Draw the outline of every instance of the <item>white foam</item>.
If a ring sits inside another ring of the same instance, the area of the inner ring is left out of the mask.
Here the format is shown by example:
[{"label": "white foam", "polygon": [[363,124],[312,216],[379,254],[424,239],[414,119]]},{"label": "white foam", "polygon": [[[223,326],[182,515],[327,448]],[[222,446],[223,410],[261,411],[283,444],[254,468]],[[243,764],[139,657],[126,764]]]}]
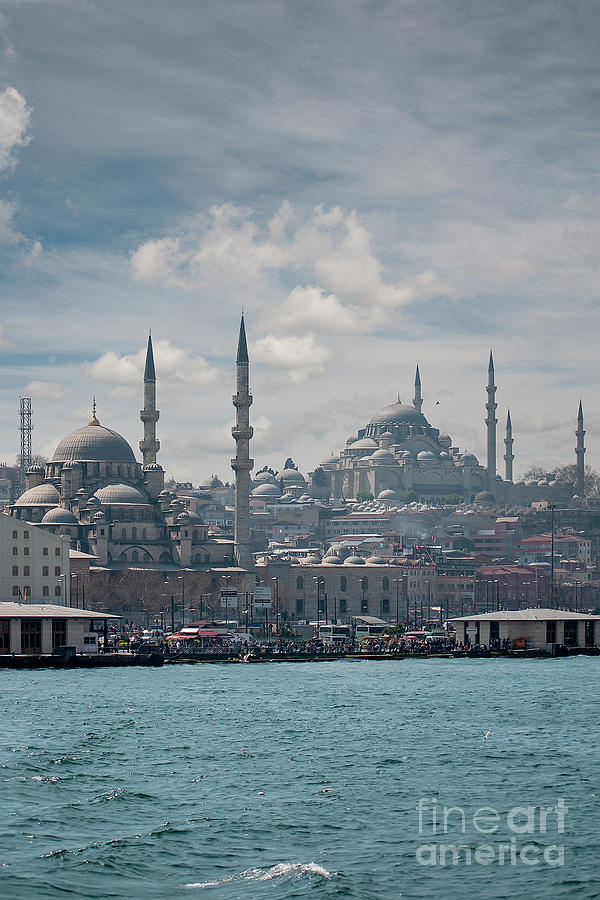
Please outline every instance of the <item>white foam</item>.
[{"label": "white foam", "polygon": [[325,879],[331,878],[331,873],[321,866],[313,862],[308,863],[280,863],[268,869],[251,868],[240,873],[217,880],[185,884],[185,888],[202,888],[213,887],[236,881],[263,882],[278,878],[285,877],[297,879],[305,875],[316,875]]}]

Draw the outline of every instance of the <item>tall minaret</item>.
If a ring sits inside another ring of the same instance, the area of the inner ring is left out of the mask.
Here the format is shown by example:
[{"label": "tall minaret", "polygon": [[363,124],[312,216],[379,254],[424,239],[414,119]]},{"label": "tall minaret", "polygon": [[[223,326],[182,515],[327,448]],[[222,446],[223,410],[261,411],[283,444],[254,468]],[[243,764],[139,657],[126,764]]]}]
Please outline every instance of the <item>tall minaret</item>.
[{"label": "tall minaret", "polygon": [[506,423],[506,434],[504,442],[506,450],[504,458],[505,462],[505,481],[513,481],[513,465],[514,455],[512,451],[513,446],[512,427],[510,412],[508,409]]},{"label": "tall minaret", "polygon": [[140,412],[140,418],[144,426],[144,436],[139,445],[143,458],[143,466],[156,463],[156,456],[161,444],[156,438],[156,423],[159,418],[159,412],[156,408],[156,379],[151,334],[149,334],[147,348],[144,373],[144,407]]},{"label": "tall minaret", "polygon": [[497,420],[495,414],[497,404],[495,401],[496,387],[494,383],[494,366],[492,352],[490,349],[488,372],[488,383],[487,387],[488,401],[486,405],[487,415],[485,422],[487,427],[487,470],[488,490],[492,490],[495,484],[496,472],[496,430]]},{"label": "tall minaret", "polygon": [[421,413],[422,405],[422,400],[421,383],[419,369],[418,364],[416,368],[415,383],[415,395],[413,400],[413,404],[417,412]]},{"label": "tall minaret", "polygon": [[235,502],[234,525],[235,557],[237,565],[246,569],[252,569],[253,559],[251,551],[249,498],[250,488],[250,474],[254,461],[249,457],[250,441],[253,435],[253,429],[249,423],[249,409],[253,401],[252,396],[249,391],[249,363],[244,318],[242,313],[236,359],[237,377],[237,392],[233,397],[233,404],[236,409],[236,424],[232,429],[232,434],[236,442],[236,457],[230,462],[235,474]]},{"label": "tall minaret", "polygon": [[582,499],[585,495],[585,476],[584,455],[586,451],[584,444],[585,431],[583,425],[583,412],[581,398],[578,411],[576,436],[577,440],[576,451],[577,467],[576,493]]}]

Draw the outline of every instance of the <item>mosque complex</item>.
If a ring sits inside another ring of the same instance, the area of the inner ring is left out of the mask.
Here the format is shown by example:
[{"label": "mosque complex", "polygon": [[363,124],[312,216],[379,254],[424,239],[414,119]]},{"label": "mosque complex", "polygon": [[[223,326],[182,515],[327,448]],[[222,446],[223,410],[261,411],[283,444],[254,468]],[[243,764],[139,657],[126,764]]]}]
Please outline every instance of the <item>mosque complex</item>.
[{"label": "mosque complex", "polygon": [[[405,503],[410,491],[423,502],[440,505],[450,495],[463,502],[484,504],[529,504],[537,500],[567,502],[570,498],[564,486],[553,480],[513,482],[513,437],[509,411],[505,431],[504,478],[496,472],[496,389],[493,356],[490,352],[486,393],[487,462],[484,467],[471,452],[461,453],[448,436],[430,424],[424,415],[420,373],[417,366],[412,404],[393,403],[376,412],[367,425],[349,438],[340,454],[327,458],[306,478],[292,466],[276,474],[266,468],[251,479],[250,442],[253,434],[250,419],[249,359],[244,320],[242,315],[236,359],[235,427],[231,428],[237,451],[231,462],[235,475],[234,542],[211,533],[209,526],[176,493],[165,488],[164,469],[156,462],[160,444],[157,439],[156,376],[151,335],[148,339],[143,380],[141,464],[126,439],[100,423],[94,406],[90,421],[61,440],[46,467],[32,466],[27,471],[25,492],[10,507],[11,516],[71,538],[71,545],[95,556],[99,565],[125,568],[136,565],[152,568],[237,566],[248,571],[252,566],[250,505],[257,502],[354,500],[362,491],[389,507]],[[577,494],[583,496],[584,475],[583,410],[580,402],[577,420]]]}]

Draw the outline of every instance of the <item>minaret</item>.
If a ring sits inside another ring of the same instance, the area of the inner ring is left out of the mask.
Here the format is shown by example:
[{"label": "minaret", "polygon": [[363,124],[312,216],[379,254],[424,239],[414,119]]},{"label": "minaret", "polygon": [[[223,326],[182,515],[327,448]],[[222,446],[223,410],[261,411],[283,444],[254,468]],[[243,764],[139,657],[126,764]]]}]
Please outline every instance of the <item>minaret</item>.
[{"label": "minaret", "polygon": [[576,448],[577,468],[576,491],[577,495],[582,499],[585,495],[585,478],[584,455],[586,451],[584,444],[585,431],[583,425],[583,412],[581,400],[580,401],[577,419],[577,428],[576,433],[577,443]]},{"label": "minaret", "polygon": [[140,418],[144,426],[144,436],[139,445],[143,458],[143,467],[156,463],[156,456],[161,444],[156,438],[156,423],[159,418],[159,412],[156,408],[156,379],[151,334],[149,334],[147,348],[144,373],[144,407],[140,412]]},{"label": "minaret", "polygon": [[488,490],[492,491],[495,485],[496,471],[496,430],[497,420],[495,414],[497,404],[495,401],[496,387],[494,383],[494,366],[492,352],[490,349],[488,372],[488,383],[487,387],[488,401],[486,405],[487,415],[485,422],[487,427],[487,472]]},{"label": "minaret", "polygon": [[506,424],[506,434],[504,442],[506,450],[504,458],[505,462],[505,480],[512,482],[513,478],[513,465],[514,455],[512,451],[513,446],[512,427],[510,414],[510,410],[508,410]]},{"label": "minaret", "polygon": [[237,377],[237,392],[233,397],[233,404],[236,409],[236,424],[232,429],[232,434],[236,442],[236,457],[230,462],[235,474],[235,502],[234,525],[235,558],[238,566],[250,570],[254,564],[251,551],[249,498],[250,488],[250,472],[255,462],[249,457],[250,446],[253,430],[249,423],[249,409],[253,401],[252,396],[249,391],[249,363],[244,318],[242,313],[240,327],[236,361]]},{"label": "minaret", "polygon": [[414,408],[420,413],[422,408],[422,400],[421,383],[419,369],[418,364],[416,368],[415,383],[415,395],[413,401]]}]

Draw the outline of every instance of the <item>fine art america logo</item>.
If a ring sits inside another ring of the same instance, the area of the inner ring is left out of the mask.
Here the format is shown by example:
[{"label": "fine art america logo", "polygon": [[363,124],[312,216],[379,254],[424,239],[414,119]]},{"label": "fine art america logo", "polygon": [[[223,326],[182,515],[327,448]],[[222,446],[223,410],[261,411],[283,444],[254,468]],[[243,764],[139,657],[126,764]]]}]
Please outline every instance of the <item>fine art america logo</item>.
[{"label": "fine art america logo", "polygon": [[435,799],[420,798],[416,807],[420,840],[415,852],[417,863],[423,866],[481,865],[524,866],[546,865],[554,867],[564,865],[564,845],[557,836],[564,834],[566,816],[568,808],[560,797],[554,806],[515,806],[501,812],[489,805],[469,810],[459,806],[440,806]]}]

